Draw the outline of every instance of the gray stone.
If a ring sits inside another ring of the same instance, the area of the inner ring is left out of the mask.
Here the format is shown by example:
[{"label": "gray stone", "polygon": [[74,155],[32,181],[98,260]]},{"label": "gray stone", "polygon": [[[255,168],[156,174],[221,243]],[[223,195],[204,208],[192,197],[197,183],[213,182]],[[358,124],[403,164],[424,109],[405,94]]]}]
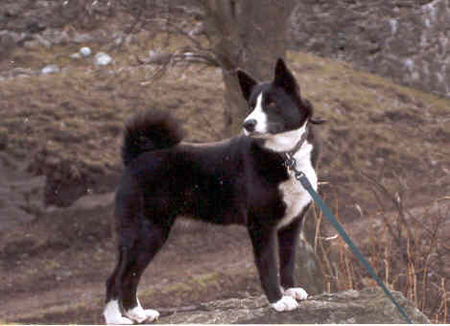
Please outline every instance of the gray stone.
[{"label": "gray stone", "polygon": [[[18,33],[13,31],[1,30],[0,31],[0,38],[1,42],[4,42],[4,44],[11,43],[17,43],[23,39],[24,37],[24,33]],[[3,43],[0,43],[1,44],[3,45]]]},{"label": "gray stone", "polygon": [[[47,28],[39,35],[41,38],[47,42],[52,45],[65,44],[69,43],[71,39],[69,35],[66,30],[64,30],[56,28]],[[45,43],[42,44],[45,45]]]},{"label": "gray stone", "polygon": [[22,39],[22,35],[19,34],[19,33],[2,30],[0,30],[0,59],[4,57],[6,58],[10,51],[12,51],[15,47],[18,42]]},{"label": "gray stone", "polygon": [[114,192],[108,192],[110,193],[96,194],[92,194],[86,195],[81,197],[71,205],[71,209],[82,210],[90,210],[107,207],[114,203]]},{"label": "gray stone", "polygon": [[95,65],[100,66],[105,66],[111,64],[113,60],[112,57],[107,54],[103,52],[98,52],[95,56],[94,61]]},{"label": "gray stone", "polygon": [[[52,45],[56,43],[57,42],[52,42],[52,40],[45,37],[39,34],[35,34],[34,37],[34,41],[35,43],[48,49],[51,48]],[[34,46],[29,44],[28,45],[28,47],[31,48]],[[33,41],[29,41],[28,43],[34,42]],[[36,45],[35,47],[37,47]]]},{"label": "gray stone", "polygon": [[96,39],[90,34],[86,33],[75,33],[75,34],[72,39],[72,42],[77,43],[83,43],[92,42]]},{"label": "gray stone", "polygon": [[60,70],[58,66],[54,64],[49,64],[51,65],[48,65],[43,68],[42,68],[41,72],[43,75],[55,73],[58,73]]},{"label": "gray stone", "polygon": [[22,163],[18,162],[13,158],[4,152],[0,152],[0,231],[2,231],[33,220],[36,214],[43,211],[43,195],[45,184],[45,176],[32,176],[26,170],[26,166]]},{"label": "gray stone", "polygon": [[448,0],[421,1],[411,0],[402,0],[388,1],[384,0],[350,1],[331,0],[327,1],[306,0],[299,3],[292,15],[287,39],[291,48],[307,50],[323,56],[348,60],[357,66],[380,75],[390,77],[403,84],[450,97],[450,6]]},{"label": "gray stone", "polygon": [[[359,291],[351,290],[337,293],[314,296],[305,301],[301,302],[298,309],[290,312],[279,313],[270,308],[264,296],[241,299],[229,299],[212,302],[195,307],[182,308],[177,311],[160,311],[162,316],[158,322],[163,323],[188,323],[193,324],[210,323],[231,324],[229,323],[251,324],[292,323],[296,324],[305,323],[313,324],[318,323],[326,323],[330,324],[339,323],[367,323],[371,324],[380,323],[406,323],[393,305],[380,288],[367,288]],[[412,303],[405,298],[398,292],[393,292],[394,296],[405,309],[412,321],[416,323],[430,323],[426,316],[414,307]]]},{"label": "gray stone", "polygon": [[73,52],[70,56],[71,59],[80,59],[82,57],[80,53],[78,52],[74,53]]},{"label": "gray stone", "polygon": [[91,55],[92,51],[89,47],[84,47],[80,48],[79,52],[81,55],[81,56],[85,57],[89,57]]}]

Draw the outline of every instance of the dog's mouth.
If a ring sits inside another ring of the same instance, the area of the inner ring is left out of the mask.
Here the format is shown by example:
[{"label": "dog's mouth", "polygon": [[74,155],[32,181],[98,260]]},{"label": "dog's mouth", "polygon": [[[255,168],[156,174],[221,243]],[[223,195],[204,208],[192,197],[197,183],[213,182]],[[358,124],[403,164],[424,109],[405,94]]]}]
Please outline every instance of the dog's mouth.
[{"label": "dog's mouth", "polygon": [[246,130],[244,127],[243,130],[245,135],[253,138],[266,139],[277,135],[278,134],[288,131],[289,130],[283,130],[282,126],[278,124],[272,123],[274,124],[270,124],[268,129],[264,132],[258,131],[256,130],[252,131]]},{"label": "dog's mouth", "polygon": [[252,131],[250,132],[248,131],[244,128],[243,130],[245,135],[250,137],[253,138],[267,138],[268,136],[268,134],[267,133],[263,133],[256,131]]}]

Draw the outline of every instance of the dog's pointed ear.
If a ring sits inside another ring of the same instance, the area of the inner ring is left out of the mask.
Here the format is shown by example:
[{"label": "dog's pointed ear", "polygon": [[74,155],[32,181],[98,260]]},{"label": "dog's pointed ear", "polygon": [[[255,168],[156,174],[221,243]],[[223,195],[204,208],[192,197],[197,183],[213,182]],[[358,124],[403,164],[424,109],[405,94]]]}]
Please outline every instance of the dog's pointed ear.
[{"label": "dog's pointed ear", "polygon": [[302,99],[302,104],[305,109],[309,111],[309,117],[310,115],[309,122],[313,124],[318,125],[322,124],[326,122],[326,120],[319,118],[313,118],[313,111],[314,111],[312,103],[307,99],[305,98]]},{"label": "dog's pointed ear", "polygon": [[279,58],[276,63],[275,70],[274,84],[284,89],[289,93],[295,93],[300,96],[300,89],[293,75],[287,67],[283,59]]},{"label": "dog's pointed ear", "polygon": [[255,79],[245,72],[239,69],[238,69],[236,73],[240,86],[243,96],[248,103],[249,99],[249,98],[252,91],[257,82]]}]

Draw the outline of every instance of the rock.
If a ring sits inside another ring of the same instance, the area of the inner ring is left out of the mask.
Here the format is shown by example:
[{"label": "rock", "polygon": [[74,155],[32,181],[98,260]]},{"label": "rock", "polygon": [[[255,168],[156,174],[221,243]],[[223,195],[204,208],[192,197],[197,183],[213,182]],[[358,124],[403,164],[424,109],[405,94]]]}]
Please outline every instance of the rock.
[{"label": "rock", "polygon": [[51,64],[46,66],[41,70],[41,73],[44,75],[55,73],[61,72],[60,71],[59,67],[55,64]]},{"label": "rock", "polygon": [[85,58],[89,57],[92,53],[92,50],[88,47],[81,47],[79,51],[74,53],[70,55],[70,58],[75,59],[79,59],[83,57]]},{"label": "rock", "polygon": [[[290,312],[279,313],[270,308],[264,296],[241,299],[229,299],[211,302],[195,307],[181,308],[178,312],[160,310],[161,314],[160,323],[183,323],[196,324],[211,323],[228,324],[232,323],[247,324],[254,324],[291,323],[295,324],[306,323],[310,324],[323,323],[333,324],[338,323],[358,323],[362,324],[389,323],[405,323],[400,314],[381,289],[377,288],[366,288],[359,291],[353,290],[330,294],[324,294],[311,297],[307,300],[300,303],[298,309]],[[414,323],[430,323],[426,316],[414,307],[412,303],[403,297],[401,293],[394,291],[393,295],[404,308]]]},{"label": "rock", "polygon": [[306,290],[310,294],[316,294],[323,293],[325,289],[325,275],[322,269],[320,264],[320,260],[317,256],[310,244],[301,236],[298,245],[296,252],[296,267],[295,271],[296,279],[301,286],[305,285]]},{"label": "rock", "polygon": [[146,61],[147,63],[154,64],[167,64],[171,59],[173,55],[170,53],[161,52],[157,50],[150,50],[149,53],[148,60],[143,60]]},{"label": "rock", "polygon": [[114,204],[114,198],[115,192],[108,192],[110,193],[96,194],[92,194],[86,195],[81,197],[72,204],[71,209],[84,210],[91,210],[99,208],[103,208]]},{"label": "rock", "polygon": [[204,32],[204,26],[203,22],[198,22],[194,27],[193,29],[188,32],[189,36],[193,37],[195,36],[202,35]]},{"label": "rock", "polygon": [[46,27],[45,23],[38,21],[31,21],[27,23],[25,27],[26,31],[26,32],[34,34],[37,33],[41,32],[45,30],[47,26]]},{"label": "rock", "polygon": [[72,39],[72,42],[77,43],[85,43],[94,41],[95,39],[91,34],[85,33],[75,33],[75,34]]},{"label": "rock", "polygon": [[29,50],[34,49],[36,49],[42,46],[42,44],[38,41],[34,39],[31,40],[23,42],[23,46],[24,48]]},{"label": "rock", "polygon": [[67,31],[63,29],[53,28],[47,28],[46,30],[42,32],[39,36],[44,40],[48,42],[52,45],[66,44],[70,43],[70,39],[71,39]]},{"label": "rock", "polygon": [[90,56],[92,52],[90,48],[88,47],[82,47],[79,51],[80,55],[84,57],[88,57]]},{"label": "rock", "polygon": [[26,34],[24,33],[19,33],[12,31],[4,30],[0,30],[0,40],[5,43],[0,43],[1,44],[3,45],[11,43],[15,44],[19,42],[24,38]]},{"label": "rock", "polygon": [[95,65],[100,66],[105,66],[111,64],[113,60],[109,55],[103,52],[98,52],[95,56],[94,61]]},{"label": "rock", "polygon": [[71,53],[70,58],[75,59],[80,59],[82,57],[80,53],[78,52],[76,52],[72,54]]},{"label": "rock", "polygon": [[[43,46],[48,49],[50,49],[53,44],[52,41],[39,34],[35,34],[37,35],[34,35],[34,42],[39,46]],[[29,48],[33,48],[33,47],[30,43],[32,44],[33,41],[29,41],[27,47]],[[34,46],[35,47],[37,47],[38,46]]]},{"label": "rock", "polygon": [[19,67],[11,69],[8,73],[6,79],[12,78],[23,77],[25,76],[36,75],[40,73],[36,71],[30,68],[26,68]]},{"label": "rock", "polygon": [[322,56],[344,59],[373,73],[392,78],[397,82],[450,97],[450,44],[449,40],[450,20],[450,2],[446,0],[423,1],[409,0],[397,1],[371,0],[340,1],[336,0],[324,1],[306,0],[300,2],[292,14],[287,38],[290,48],[313,52]]},{"label": "rock", "polygon": [[151,50],[149,50],[149,58],[153,58],[157,56],[158,54],[159,56],[159,51]]},{"label": "rock", "polygon": [[4,152],[0,152],[0,232],[26,222],[32,221],[35,217],[35,213],[43,212],[43,195],[45,184],[45,176],[33,176],[26,172],[26,167]]},{"label": "rock", "polygon": [[317,220],[314,215],[313,209],[309,209],[303,221],[303,225],[296,252],[296,266],[295,273],[297,282],[300,286],[304,286],[308,293],[311,295],[319,294],[325,292],[325,275],[320,263],[320,260],[311,244],[314,244],[317,225]]},{"label": "rock", "polygon": [[16,45],[21,38],[21,35],[17,33],[8,31],[0,30],[0,58],[4,57],[6,58],[10,51],[12,51],[16,46]]}]

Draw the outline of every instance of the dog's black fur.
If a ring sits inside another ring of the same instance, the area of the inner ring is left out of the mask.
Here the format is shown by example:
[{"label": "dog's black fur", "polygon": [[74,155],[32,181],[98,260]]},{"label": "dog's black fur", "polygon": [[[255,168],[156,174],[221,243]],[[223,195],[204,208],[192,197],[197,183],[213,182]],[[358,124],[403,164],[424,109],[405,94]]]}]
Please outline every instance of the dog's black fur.
[{"label": "dog's black fur", "polygon": [[[246,226],[252,242],[256,264],[263,289],[271,303],[278,301],[283,296],[280,287],[290,288],[295,286],[294,273],[295,250],[303,216],[308,206],[289,225],[279,228],[278,224],[287,209],[278,186],[289,178],[282,154],[265,148],[263,139],[244,136],[238,136],[227,141],[200,145],[182,143],[183,132],[181,126],[166,112],[150,110],[136,116],[126,124],[122,157],[125,167],[116,195],[116,210],[119,257],[117,265],[107,282],[106,302],[118,299],[125,311],[137,306],[136,289],[143,271],[167,239],[171,228],[178,216],[188,216],[217,224],[240,224]],[[268,100],[277,102],[279,108],[278,117],[273,117],[275,129],[272,133],[298,128],[306,121],[317,122],[312,119],[312,107],[306,100],[301,98],[297,84],[281,60],[277,64],[275,80],[271,83],[258,84],[244,72],[237,73],[245,96],[251,108],[260,89],[264,89]],[[311,158],[314,168],[318,160],[318,146],[317,137],[313,127],[309,124],[308,142],[314,146]],[[277,267],[277,255],[280,263]]]}]

